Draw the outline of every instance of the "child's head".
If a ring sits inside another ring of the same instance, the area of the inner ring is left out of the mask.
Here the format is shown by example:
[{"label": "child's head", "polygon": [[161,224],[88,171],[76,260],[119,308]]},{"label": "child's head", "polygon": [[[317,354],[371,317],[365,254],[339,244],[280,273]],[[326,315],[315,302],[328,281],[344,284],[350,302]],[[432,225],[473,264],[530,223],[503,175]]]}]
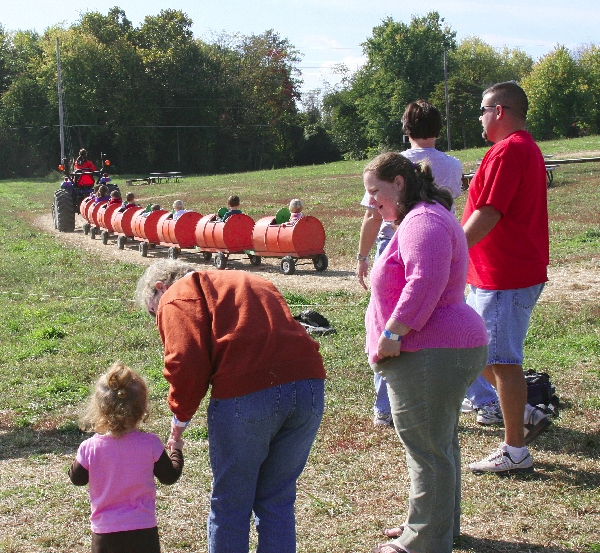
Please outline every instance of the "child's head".
[{"label": "child's head", "polygon": [[175,200],[173,204],[173,210],[178,211],[183,210],[184,208],[184,204],[182,200]]},{"label": "child's head", "polygon": [[235,195],[233,195],[228,198],[228,207],[233,208],[238,208],[240,204],[240,200],[239,196]]},{"label": "child's head", "polygon": [[103,173],[103,177],[106,178],[108,178],[108,173]]},{"label": "child's head", "polygon": [[130,203],[134,202],[135,200],[135,196],[133,192],[128,192],[126,195],[126,201]]},{"label": "child's head", "polygon": [[64,179],[65,183],[67,181],[69,181],[69,177],[67,176],[65,176]]},{"label": "child's head", "polygon": [[97,193],[97,195],[100,197],[105,197],[109,195],[109,190],[107,186],[103,185],[102,185],[98,188]]},{"label": "child's head", "polygon": [[302,211],[303,207],[302,201],[299,199],[292,199],[290,202],[289,207],[289,211],[292,213],[298,213]]},{"label": "child's head", "polygon": [[117,190],[113,190],[110,194],[111,198],[117,199],[121,199],[121,195],[119,191]]},{"label": "child's head", "polygon": [[160,205],[158,204],[153,204],[151,207],[151,211],[157,211],[161,209]]},{"label": "child's head", "polygon": [[147,420],[147,396],[148,392],[146,384],[140,375],[120,362],[116,362],[110,368],[107,373],[100,377],[96,383],[94,391],[89,400],[86,411],[81,420],[83,430],[88,429],[102,434],[109,433],[115,437],[119,437],[128,432],[135,429],[140,422]]}]

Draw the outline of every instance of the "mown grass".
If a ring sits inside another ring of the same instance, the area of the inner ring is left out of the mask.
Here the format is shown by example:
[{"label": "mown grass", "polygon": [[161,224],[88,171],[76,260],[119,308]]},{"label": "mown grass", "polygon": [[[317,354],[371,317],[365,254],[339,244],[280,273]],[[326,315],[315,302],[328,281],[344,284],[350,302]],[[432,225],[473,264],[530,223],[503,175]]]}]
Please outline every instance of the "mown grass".
[{"label": "mown grass", "polygon": [[[142,268],[134,264],[109,262],[92,252],[65,246],[60,239],[39,231],[30,223],[41,214],[47,215],[56,181],[0,181],[0,411],[0,553],[89,551],[88,490],[72,487],[65,474],[83,437],[76,426],[77,414],[95,377],[118,358],[142,372],[151,383],[153,416],[147,427],[165,439],[168,425],[160,341],[151,319],[136,310],[130,298]],[[454,550],[461,552],[509,552],[587,553],[600,550],[599,394],[600,374],[600,298],[593,296],[583,301],[541,302],[535,310],[527,343],[526,367],[550,372],[562,401],[561,417],[532,447],[537,469],[534,477],[501,479],[463,472],[463,536]],[[382,540],[381,528],[399,523],[406,512],[408,480],[402,447],[392,431],[374,431],[371,421],[372,375],[365,361],[363,317],[368,295],[344,290],[320,293],[317,286],[310,292],[281,288],[294,313],[312,304],[332,322],[338,334],[319,338],[328,373],[326,415],[298,491],[298,548],[300,552],[365,552]],[[244,210],[256,219],[274,212],[292,197],[301,197],[307,205],[306,212],[318,216],[326,224],[328,256],[337,263],[352,267],[362,213],[361,162],[345,162],[323,166],[222,176],[188,177],[185,182],[136,188],[141,203],[155,201],[167,206],[178,197],[202,213],[215,212],[232,192],[241,195]],[[549,193],[553,266],[572,267],[583,261],[600,269],[599,183],[600,164],[562,166]],[[205,521],[210,483],[203,405],[187,433],[185,474],[173,488],[159,487],[158,512],[164,552],[205,551]],[[460,431],[465,462],[486,455],[502,437],[501,429],[480,428],[469,415],[462,417]],[[600,150],[600,138],[542,144],[543,153],[567,155],[572,152]],[[456,153],[467,165],[483,155],[483,150]]]}]

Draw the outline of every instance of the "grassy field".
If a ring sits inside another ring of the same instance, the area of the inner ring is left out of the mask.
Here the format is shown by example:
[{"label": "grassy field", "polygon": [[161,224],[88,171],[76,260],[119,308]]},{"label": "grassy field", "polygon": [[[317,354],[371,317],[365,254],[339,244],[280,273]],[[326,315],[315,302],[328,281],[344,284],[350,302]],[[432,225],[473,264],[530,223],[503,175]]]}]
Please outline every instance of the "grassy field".
[{"label": "grassy field", "polygon": [[[93,380],[118,358],[143,373],[152,387],[152,416],[146,428],[167,439],[169,416],[164,399],[167,387],[162,375],[162,352],[159,336],[150,318],[135,310],[131,297],[142,268],[136,263],[110,261],[91,250],[67,246],[60,236],[44,233],[33,223],[48,212],[59,179],[51,175],[45,181],[0,181],[0,422],[0,553],[90,551],[88,489],[73,487],[65,474],[84,435],[77,430],[77,414]],[[530,478],[500,478],[463,473],[463,535],[455,552],[520,552],[583,553],[600,552],[600,426],[600,298],[593,292],[585,300],[541,301],[535,311],[526,346],[526,367],[550,373],[561,398],[561,414],[551,429],[532,444],[537,471]],[[298,552],[367,552],[382,540],[381,529],[401,522],[407,509],[408,480],[402,447],[392,430],[375,431],[371,422],[372,376],[363,352],[366,294],[346,290],[318,291],[323,276],[311,271],[304,275],[308,287],[280,286],[294,313],[312,304],[334,324],[337,334],[319,338],[328,373],[326,415],[298,490]],[[303,198],[307,213],[321,218],[327,231],[327,253],[335,266],[353,268],[362,210],[358,205],[363,193],[361,174],[364,162],[342,162],[328,165],[221,176],[187,177],[183,183],[136,187],[139,202],[169,206],[177,197],[202,214],[215,212],[232,192],[240,195],[244,211],[256,219],[286,205],[292,197]],[[561,166],[549,191],[552,267],[562,269],[566,279],[574,269],[600,270],[600,163]],[[205,524],[211,482],[203,405],[186,434],[186,465],[182,479],[173,487],[158,486],[158,514],[163,550],[168,553],[206,551]],[[460,428],[464,464],[489,453],[501,439],[502,429],[477,427],[473,415],[463,415]],[[600,137],[543,143],[542,152],[562,157],[600,153]],[[457,152],[467,171],[473,170],[485,150]],[[117,175],[116,182],[123,186],[126,177]],[[457,205],[462,212],[464,197]]]}]

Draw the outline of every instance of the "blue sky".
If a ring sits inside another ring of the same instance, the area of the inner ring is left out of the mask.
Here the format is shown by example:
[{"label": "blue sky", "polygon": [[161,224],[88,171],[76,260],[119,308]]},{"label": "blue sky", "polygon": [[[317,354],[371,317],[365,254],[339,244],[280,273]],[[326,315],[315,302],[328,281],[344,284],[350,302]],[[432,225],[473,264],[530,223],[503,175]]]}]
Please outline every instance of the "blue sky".
[{"label": "blue sky", "polygon": [[324,87],[325,83],[335,84],[339,78],[330,68],[342,62],[353,71],[363,62],[361,45],[372,33],[372,29],[388,16],[397,21],[409,22],[412,15],[421,16],[435,9],[457,34],[458,40],[475,35],[495,47],[520,48],[536,59],[550,52],[558,43],[573,50],[582,45],[593,43],[600,44],[600,1],[580,0],[572,3],[555,0],[505,0],[501,2],[481,2],[473,0],[452,0],[417,2],[405,2],[401,0],[210,0],[173,0],[166,2],[159,0],[87,0],[22,0],[16,4],[8,0],[0,0],[0,23],[5,30],[32,29],[42,33],[46,27],[61,23],[68,25],[77,21],[83,11],[97,11],[105,15],[112,6],[118,5],[135,25],[139,25],[146,15],[157,15],[163,8],[181,9],[194,21],[193,35],[209,42],[214,33],[225,31],[230,33],[259,34],[271,28],[290,41],[303,55],[301,65],[305,90]]}]

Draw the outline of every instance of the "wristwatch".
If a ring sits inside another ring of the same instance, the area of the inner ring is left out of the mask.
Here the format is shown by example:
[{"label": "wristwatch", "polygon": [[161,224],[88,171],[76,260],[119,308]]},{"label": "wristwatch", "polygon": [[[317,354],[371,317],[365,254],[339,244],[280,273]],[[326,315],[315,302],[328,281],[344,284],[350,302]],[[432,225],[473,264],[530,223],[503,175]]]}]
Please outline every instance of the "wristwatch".
[{"label": "wristwatch", "polygon": [[368,261],[369,257],[368,255],[364,256],[360,255],[360,253],[357,253],[356,257],[358,261]]},{"label": "wristwatch", "polygon": [[188,426],[190,421],[185,422],[179,421],[175,415],[173,415],[173,425],[178,427],[185,428]]}]

